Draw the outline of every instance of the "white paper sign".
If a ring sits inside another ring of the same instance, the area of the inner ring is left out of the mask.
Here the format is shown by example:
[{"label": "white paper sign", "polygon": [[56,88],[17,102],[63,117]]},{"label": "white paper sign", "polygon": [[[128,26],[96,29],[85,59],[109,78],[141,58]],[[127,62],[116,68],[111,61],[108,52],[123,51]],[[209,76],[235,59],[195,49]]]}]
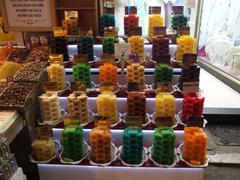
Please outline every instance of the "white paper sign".
[{"label": "white paper sign", "polygon": [[26,28],[33,27],[49,27],[52,25],[51,14],[50,5],[50,1],[48,0],[5,0],[6,10],[8,21],[9,27],[28,27]]},{"label": "white paper sign", "polygon": [[197,0],[188,0],[187,3],[187,7],[190,8],[195,8],[195,4],[196,2],[195,1]]},{"label": "white paper sign", "polygon": [[131,44],[129,43],[115,43],[115,57],[120,58],[122,57],[123,54],[126,59],[131,53]]}]

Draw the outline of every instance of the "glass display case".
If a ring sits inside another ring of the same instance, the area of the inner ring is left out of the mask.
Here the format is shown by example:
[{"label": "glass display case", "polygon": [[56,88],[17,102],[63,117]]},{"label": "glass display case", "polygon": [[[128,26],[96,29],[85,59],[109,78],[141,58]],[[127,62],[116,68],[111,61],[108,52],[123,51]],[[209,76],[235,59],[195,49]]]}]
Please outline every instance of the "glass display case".
[{"label": "glass display case", "polygon": [[198,43],[198,48],[199,62],[201,66],[239,92],[240,78],[240,32],[239,28],[240,20],[240,5],[238,1],[234,0],[217,0],[209,1],[203,0],[201,6],[201,18]]}]

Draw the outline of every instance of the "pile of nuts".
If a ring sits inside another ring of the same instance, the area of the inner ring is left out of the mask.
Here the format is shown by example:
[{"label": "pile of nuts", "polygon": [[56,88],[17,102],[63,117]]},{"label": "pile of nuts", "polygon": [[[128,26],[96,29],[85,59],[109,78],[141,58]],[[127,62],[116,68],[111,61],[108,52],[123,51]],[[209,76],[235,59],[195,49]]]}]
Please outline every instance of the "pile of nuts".
[{"label": "pile of nuts", "polygon": [[32,89],[36,84],[34,83],[28,83],[22,82],[16,83],[18,82],[12,82],[14,83],[9,83],[7,87],[5,88],[0,96],[0,105],[8,106],[12,106],[17,105],[22,106],[24,105],[27,98]]},{"label": "pile of nuts", "polygon": [[38,81],[40,77],[40,75],[44,69],[47,65],[47,62],[40,62],[34,61],[36,62],[30,62],[24,65],[23,68],[22,68],[15,74],[14,81]]},{"label": "pile of nuts", "polygon": [[28,58],[27,57],[27,62],[38,61],[48,61],[49,57],[49,51],[48,47],[41,46],[39,47],[38,47],[32,50]]}]

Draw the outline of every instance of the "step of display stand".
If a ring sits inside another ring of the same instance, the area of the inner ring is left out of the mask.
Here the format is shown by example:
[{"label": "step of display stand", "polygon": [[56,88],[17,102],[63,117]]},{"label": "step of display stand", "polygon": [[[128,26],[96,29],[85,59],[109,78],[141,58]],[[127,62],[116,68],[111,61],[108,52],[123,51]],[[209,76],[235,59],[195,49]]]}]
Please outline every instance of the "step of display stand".
[{"label": "step of display stand", "polygon": [[[122,114],[127,112],[127,98],[117,98],[117,111]],[[150,114],[150,115],[154,113],[155,111],[155,98],[147,98],[146,101],[146,113]],[[97,112],[97,108],[96,97],[89,97],[88,100],[88,104],[89,110],[90,110],[95,113]],[[67,97],[60,97],[60,102],[61,108],[65,110],[66,113],[68,111],[67,106]],[[176,98],[176,107],[177,113],[182,110],[182,99],[180,98]],[[142,128],[145,130],[151,130],[155,128],[157,126],[152,122],[150,122]],[[112,129],[123,129],[125,128],[125,124],[123,121],[118,123],[113,127],[110,128]],[[184,129],[184,125],[183,125],[178,122],[175,126],[174,129],[175,130],[182,130]],[[94,122],[91,122],[87,124],[84,128],[93,128],[94,126]],[[62,122],[56,126],[54,126],[58,128],[62,128],[64,127],[64,123]]]},{"label": "step of display stand", "polygon": [[[117,111],[120,113],[126,113],[127,111],[127,98],[117,98]],[[155,98],[147,98],[146,103],[146,112],[150,114],[153,114],[151,113],[155,112]],[[90,110],[94,112],[97,112],[97,106],[96,99],[98,99],[94,97],[90,97],[88,98],[88,102],[89,110]],[[61,107],[62,108],[66,111],[67,111],[67,97],[60,97],[60,101]],[[177,98],[175,99],[176,101],[177,113],[182,110],[182,98]]]},{"label": "step of display stand", "polygon": [[[102,55],[102,46],[101,44],[98,44],[94,45],[94,56],[99,57],[103,56]],[[145,44],[144,47],[144,52],[145,54],[149,54],[151,57],[152,53],[152,45],[150,44]],[[69,54],[72,55],[77,54],[77,45],[68,45]],[[169,45],[169,52],[172,58],[173,57],[175,56],[175,53],[177,49],[177,45]]]},{"label": "step of display stand", "polygon": [[[139,167],[127,167],[122,164],[120,160],[116,160],[116,162],[112,162],[110,166],[103,167],[97,166],[93,166],[89,164],[89,160],[85,160],[81,163],[76,165],[64,164],[60,163],[58,158],[47,164],[38,164],[39,175],[41,180],[50,180],[54,179],[63,180],[67,179],[76,180],[80,178],[86,180],[94,179],[99,180],[103,179],[108,180],[112,179],[117,180],[129,180],[136,179],[140,180],[151,179],[167,180],[173,179],[196,180],[203,180],[204,170],[203,168],[193,168],[189,167],[181,161],[177,163],[175,167],[169,168],[162,168],[155,165],[149,160],[145,162],[143,166]],[[117,147],[121,145],[121,139],[123,130],[111,130],[112,134],[112,141]],[[154,131],[152,130],[143,130],[144,138],[144,146],[148,147],[152,145],[152,138]],[[176,140],[175,146],[178,147],[183,141],[184,131],[175,131],[176,135]],[[54,127],[53,132],[54,138],[59,140],[62,129],[55,129]],[[84,139],[88,141],[89,133],[92,131],[89,129],[84,129]]]},{"label": "step of display stand", "polygon": [[[152,75],[152,77],[155,71],[155,68],[145,68],[144,73],[146,75]],[[99,68],[91,68],[90,71],[92,75],[99,75]],[[180,75],[181,71],[181,69],[179,68],[175,68],[174,67],[173,72],[175,76]],[[73,71],[73,69],[71,68],[65,68],[65,71],[67,75],[72,75]],[[118,69],[118,74],[122,73],[121,72],[121,70],[119,67]],[[124,72],[126,75],[126,68],[124,68]]]},{"label": "step of display stand", "polygon": [[[145,69],[145,84],[149,84],[147,85],[153,84],[154,78],[154,69],[148,68],[150,69]],[[99,83],[99,70],[96,68],[91,68],[91,81],[97,84]],[[73,72],[72,68],[65,68],[66,77],[67,81],[72,82],[74,81],[73,78],[72,74]],[[181,75],[173,75],[172,84],[177,84],[178,80],[180,76]],[[120,79],[120,75],[121,71],[122,70],[118,69],[118,79]],[[126,75],[125,73],[124,78],[125,83],[127,83],[126,80]],[[125,71],[126,73],[126,68]]]}]

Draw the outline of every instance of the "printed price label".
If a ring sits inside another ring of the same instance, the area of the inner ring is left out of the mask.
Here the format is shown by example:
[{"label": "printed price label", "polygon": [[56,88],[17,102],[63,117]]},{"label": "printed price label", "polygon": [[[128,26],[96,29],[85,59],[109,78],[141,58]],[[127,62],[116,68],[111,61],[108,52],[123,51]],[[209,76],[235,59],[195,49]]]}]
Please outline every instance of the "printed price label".
[{"label": "printed price label", "polygon": [[182,6],[172,6],[172,12],[175,14],[182,14],[183,13],[184,7]]},{"label": "printed price label", "polygon": [[179,35],[190,35],[190,27],[182,27],[180,28],[179,29]]},{"label": "printed price label", "polygon": [[156,117],[155,120],[157,127],[171,127],[173,124],[173,117]]},{"label": "printed price label", "polygon": [[186,65],[192,65],[196,63],[197,61],[197,54],[183,54],[183,64]]},{"label": "printed price label", "polygon": [[142,27],[138,27],[134,28],[131,28],[130,33],[131,36],[142,36]]},{"label": "printed price label", "polygon": [[75,64],[82,63],[86,64],[87,62],[88,64],[88,55],[86,54],[77,54],[79,55],[74,55],[74,60]]},{"label": "printed price label", "polygon": [[8,76],[7,79],[7,83],[15,82],[14,81],[14,77],[12,76]]},{"label": "printed price label", "polygon": [[102,116],[97,114],[97,115],[94,116],[93,121],[94,119],[94,124],[97,126],[105,126],[109,127],[111,123],[110,122],[110,118],[106,116]]},{"label": "printed price label", "polygon": [[171,55],[165,54],[167,55],[159,55],[157,59],[156,60],[157,64],[165,64],[170,65]]},{"label": "printed price label", "polygon": [[128,92],[136,91],[140,91],[140,84],[137,82],[128,82]]},{"label": "printed price label", "polygon": [[79,118],[72,116],[68,116],[64,117],[64,124],[65,126],[80,125],[80,121]]},{"label": "printed price label", "polygon": [[166,26],[154,26],[153,29],[153,36],[157,36],[164,37],[166,36]]},{"label": "printed price label", "polygon": [[51,91],[56,91],[57,89],[57,82],[49,81],[47,82],[42,82],[42,87],[44,92]]},{"label": "printed price label", "polygon": [[113,55],[109,54],[103,54],[103,56],[101,58],[101,62],[105,64],[106,63],[115,63],[115,59],[114,59]]},{"label": "printed price label", "polygon": [[139,116],[127,116],[126,119],[126,123],[127,127],[128,127],[132,128],[137,127],[141,128],[142,127],[143,119],[145,117]]},{"label": "printed price label", "polygon": [[72,83],[72,87],[71,85],[73,91],[77,91],[84,92],[86,91],[86,85],[84,81],[76,81]]},{"label": "printed price label", "polygon": [[123,55],[125,59],[127,59],[131,53],[131,44],[129,43],[115,43],[115,57],[119,58],[120,59]]},{"label": "printed price label", "polygon": [[63,64],[63,54],[50,54],[49,57],[50,63],[56,63]]},{"label": "printed price label", "polygon": [[203,116],[199,117],[194,116],[190,116],[190,118],[189,116],[186,122],[188,128],[189,127],[198,127],[202,128],[204,123],[204,117]]},{"label": "printed price label", "polygon": [[166,92],[171,92],[172,88],[172,87],[171,83],[159,82],[157,82],[157,90],[156,88],[157,93]]},{"label": "printed price label", "polygon": [[149,14],[161,14],[161,6],[150,6],[149,9]]},{"label": "printed price label", "polygon": [[41,127],[37,127],[36,130],[36,135],[38,139],[43,140],[47,140],[53,136],[53,133],[52,128],[45,126]]},{"label": "printed price label", "polygon": [[199,90],[199,82],[183,82],[183,93],[186,94],[184,93],[194,92],[198,92]]},{"label": "printed price label", "polygon": [[137,7],[135,6],[125,6],[125,15],[132,14],[137,14]]}]

